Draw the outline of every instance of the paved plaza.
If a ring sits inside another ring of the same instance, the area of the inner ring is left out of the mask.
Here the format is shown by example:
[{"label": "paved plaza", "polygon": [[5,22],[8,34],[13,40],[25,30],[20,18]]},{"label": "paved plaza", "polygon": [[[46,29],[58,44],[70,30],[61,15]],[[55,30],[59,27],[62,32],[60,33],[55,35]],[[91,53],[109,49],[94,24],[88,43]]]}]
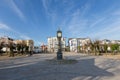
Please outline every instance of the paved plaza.
[{"label": "paved plaza", "polygon": [[47,61],[47,60],[52,59],[57,56],[55,55],[57,54],[34,54],[33,56],[29,56],[17,58],[13,58],[2,60],[0,60],[0,80],[120,80],[120,60],[112,59],[101,56],[90,56],[78,53],[64,53],[64,58],[67,59],[74,59],[78,61],[77,63],[69,64],[52,64]]}]

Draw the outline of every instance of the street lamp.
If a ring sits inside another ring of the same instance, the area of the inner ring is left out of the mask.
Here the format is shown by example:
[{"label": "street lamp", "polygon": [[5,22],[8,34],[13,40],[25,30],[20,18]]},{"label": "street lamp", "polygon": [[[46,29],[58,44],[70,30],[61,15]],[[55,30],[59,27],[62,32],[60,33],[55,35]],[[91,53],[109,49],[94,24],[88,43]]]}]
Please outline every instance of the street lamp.
[{"label": "street lamp", "polygon": [[62,53],[61,44],[62,32],[60,29],[57,31],[57,33],[58,45],[57,58],[57,60],[62,60]]}]

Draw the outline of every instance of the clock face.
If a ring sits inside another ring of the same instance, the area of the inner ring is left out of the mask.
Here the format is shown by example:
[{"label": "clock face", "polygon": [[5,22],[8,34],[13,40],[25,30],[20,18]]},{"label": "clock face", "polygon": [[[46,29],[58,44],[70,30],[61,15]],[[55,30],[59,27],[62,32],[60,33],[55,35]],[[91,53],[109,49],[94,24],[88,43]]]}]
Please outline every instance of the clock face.
[{"label": "clock face", "polygon": [[58,33],[58,37],[61,37],[63,35],[60,33]]}]

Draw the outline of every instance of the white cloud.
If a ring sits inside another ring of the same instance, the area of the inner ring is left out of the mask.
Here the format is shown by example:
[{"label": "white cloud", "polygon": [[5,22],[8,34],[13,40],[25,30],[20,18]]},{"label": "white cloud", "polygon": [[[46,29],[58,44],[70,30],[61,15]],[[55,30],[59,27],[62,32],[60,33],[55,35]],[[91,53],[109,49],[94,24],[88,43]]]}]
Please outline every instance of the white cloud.
[{"label": "white cloud", "polygon": [[25,35],[20,35],[20,38],[25,39],[31,39],[31,38]]},{"label": "white cloud", "polygon": [[47,17],[47,18],[51,20],[52,25],[53,27],[57,19],[57,15],[58,17],[56,9],[51,9],[51,0],[42,0],[43,8],[44,6],[45,13]]},{"label": "white cloud", "polygon": [[91,5],[88,1],[81,9],[82,9],[81,14],[80,13],[81,17],[85,16],[85,14],[87,14],[91,7]]},{"label": "white cloud", "polygon": [[[111,10],[111,8],[106,11],[102,12],[102,14],[100,14],[98,13],[97,15],[89,14],[88,13],[91,8],[91,4],[86,3],[83,7],[78,9],[73,13],[72,12],[72,17],[70,16],[71,17],[68,22],[68,16],[62,23],[62,25],[65,25],[69,27],[65,29],[68,31],[66,32],[69,32],[71,37],[79,37],[83,36],[86,37],[99,38],[99,37],[102,38],[110,37],[111,39],[114,38],[120,37],[118,34],[120,33],[120,17],[116,17],[117,14],[118,16],[120,12],[119,10],[115,11],[114,8],[115,10],[114,6]],[[114,15],[110,15],[112,14],[114,13]],[[87,18],[86,16],[87,14]]]},{"label": "white cloud", "polygon": [[92,33],[88,35],[91,36],[93,38],[97,37],[102,38],[107,38],[111,39],[118,38],[120,37],[118,34],[120,33],[120,24],[119,19],[116,19],[114,20],[110,22],[109,21],[109,25],[108,22],[106,25],[102,26],[103,27],[99,30],[100,29],[95,30],[92,32],[90,32]]},{"label": "white cloud", "polygon": [[11,30],[11,28],[5,24],[1,23],[0,24],[0,29],[5,30]]},{"label": "white cloud", "polygon": [[[77,37],[81,35],[83,33],[84,33],[85,30],[88,26],[88,21],[90,21],[86,18],[85,17],[88,13],[91,8],[91,1],[90,3],[88,2],[83,5],[83,6],[76,9],[72,8],[76,6],[71,5],[73,6],[71,6],[67,7],[65,13],[69,13],[67,12],[72,13],[65,16],[67,17],[64,17],[64,18],[60,25],[63,26],[67,27],[66,26],[68,27],[65,29],[66,31],[67,32],[72,35],[69,36],[73,37]],[[73,11],[75,12],[70,12],[70,10]],[[76,5],[73,3],[72,3],[72,4]],[[68,7],[69,11],[67,9]],[[72,10],[73,9],[75,10]]]},{"label": "white cloud", "polygon": [[42,3],[45,10],[48,11],[48,2],[47,1],[49,0],[42,0]]},{"label": "white cloud", "polygon": [[92,24],[88,27],[92,28],[97,26],[95,25],[102,23],[104,20],[105,22],[105,17],[101,18],[98,18],[96,21],[92,22]]},{"label": "white cloud", "polygon": [[25,21],[25,17],[21,10],[20,9],[16,4],[14,1],[15,0],[7,0],[7,3],[12,10],[24,21]]},{"label": "white cloud", "polygon": [[25,35],[24,34],[17,31],[13,29],[9,26],[7,24],[1,23],[0,24],[0,31],[1,29],[0,33],[1,31],[0,36],[9,36],[13,38],[27,39],[31,39],[29,36]]},{"label": "white cloud", "polygon": [[20,39],[32,39],[30,37],[26,35],[15,30],[12,30],[12,31],[14,35],[12,36]]},{"label": "white cloud", "polygon": [[120,9],[113,11],[111,14],[115,16],[120,16]]},{"label": "white cloud", "polygon": [[50,0],[42,0],[43,7],[47,16],[51,16],[52,15],[51,12],[52,14],[52,9],[50,9]]},{"label": "white cloud", "polygon": [[82,14],[82,11],[79,9],[77,9],[72,15],[72,17],[68,24],[70,25],[68,25],[68,29],[72,34],[73,36],[77,35],[76,36],[81,32],[82,33],[87,26],[87,24],[88,20],[84,18],[83,19],[84,13],[85,15],[87,11],[85,8],[85,12],[84,10]]}]

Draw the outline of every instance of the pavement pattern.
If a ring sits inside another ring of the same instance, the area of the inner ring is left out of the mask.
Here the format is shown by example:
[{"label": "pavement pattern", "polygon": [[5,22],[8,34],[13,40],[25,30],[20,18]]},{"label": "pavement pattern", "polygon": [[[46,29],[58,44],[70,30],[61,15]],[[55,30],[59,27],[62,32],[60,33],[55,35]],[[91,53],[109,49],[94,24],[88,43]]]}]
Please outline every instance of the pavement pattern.
[{"label": "pavement pattern", "polygon": [[29,56],[17,58],[13,58],[4,60],[0,60],[0,80],[120,80],[120,60],[117,60],[108,58],[101,56],[90,56],[78,53],[63,53],[64,58],[67,59],[73,59],[78,61],[77,63],[73,64],[52,64],[47,61],[48,59],[52,59],[56,57],[56,54],[34,54],[33,56]]}]

